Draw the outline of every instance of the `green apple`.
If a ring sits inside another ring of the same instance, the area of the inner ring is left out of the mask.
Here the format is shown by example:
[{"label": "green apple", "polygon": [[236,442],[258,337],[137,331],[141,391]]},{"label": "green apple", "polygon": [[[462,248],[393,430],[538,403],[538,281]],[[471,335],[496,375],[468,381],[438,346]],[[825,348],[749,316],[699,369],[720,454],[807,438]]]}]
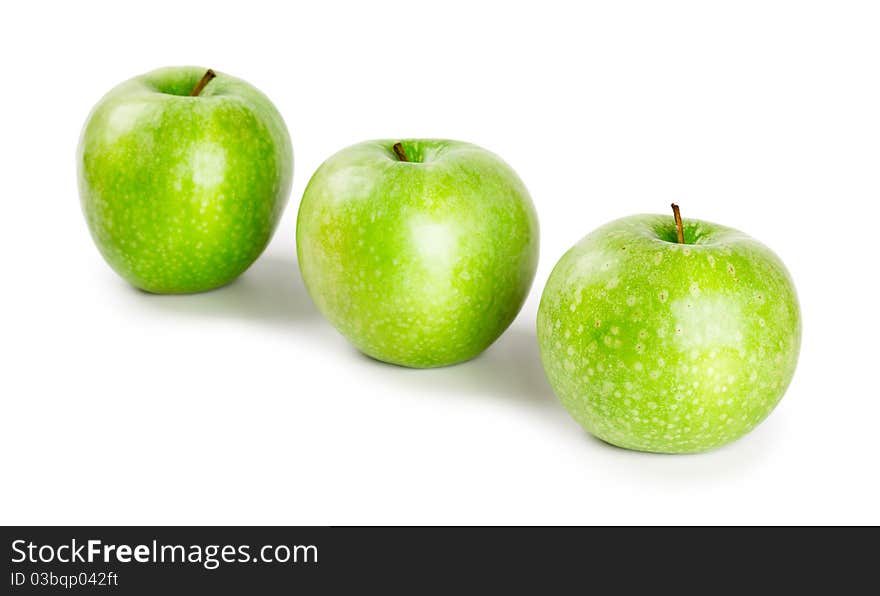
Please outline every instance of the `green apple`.
[{"label": "green apple", "polygon": [[496,155],[469,143],[444,140],[400,140],[366,142],[344,149],[324,162],[312,177],[302,199],[297,222],[297,253],[305,285],[322,314],[363,353],[381,361],[419,368],[449,365],[476,357],[500,336],[519,312],[534,277],[538,255],[538,221],[530,196],[515,172]]},{"label": "green apple", "polygon": [[737,230],[704,221],[685,220],[679,229],[671,216],[639,215],[616,220],[590,233],[563,256],[550,275],[540,303],[537,326],[543,365],[554,391],[571,415],[589,432],[613,445],[636,450],[670,453],[700,452],[721,446],[748,433],[772,411],[787,388],[795,370],[801,338],[801,318],[795,289],[783,262],[765,246]]},{"label": "green apple", "polygon": [[196,67],[176,67],[157,70],[124,82],[105,95],[88,116],[81,136],[77,158],[81,204],[93,238],[104,258],[118,274],[140,289],[157,293],[186,293],[208,290],[232,281],[252,264],[269,242],[288,199],[293,169],[293,157],[289,134],[280,114],[265,96],[249,84],[231,76]]}]

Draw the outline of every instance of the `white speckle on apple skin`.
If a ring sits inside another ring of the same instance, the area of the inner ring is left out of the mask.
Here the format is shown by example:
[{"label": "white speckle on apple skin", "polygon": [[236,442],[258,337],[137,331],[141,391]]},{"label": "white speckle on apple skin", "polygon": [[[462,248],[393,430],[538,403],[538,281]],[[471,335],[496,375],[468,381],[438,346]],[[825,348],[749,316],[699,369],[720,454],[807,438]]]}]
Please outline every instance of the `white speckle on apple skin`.
[{"label": "white speckle on apple skin", "polygon": [[[673,453],[699,452],[714,448],[743,436],[770,413],[783,394],[795,370],[800,343],[800,315],[795,289],[783,264],[769,249],[739,232],[716,224],[686,220],[684,225],[701,228],[697,241],[685,250],[667,240],[674,229],[671,216],[636,216],[615,221],[593,232],[569,251],[554,268],[543,294],[538,317],[538,334],[545,371],[562,403],[582,426],[603,440],[629,449]],[[630,406],[645,397],[650,413]],[[714,268],[719,259],[726,265],[721,270]],[[582,334],[565,332],[582,328]],[[612,279],[620,281],[609,288]]]}]

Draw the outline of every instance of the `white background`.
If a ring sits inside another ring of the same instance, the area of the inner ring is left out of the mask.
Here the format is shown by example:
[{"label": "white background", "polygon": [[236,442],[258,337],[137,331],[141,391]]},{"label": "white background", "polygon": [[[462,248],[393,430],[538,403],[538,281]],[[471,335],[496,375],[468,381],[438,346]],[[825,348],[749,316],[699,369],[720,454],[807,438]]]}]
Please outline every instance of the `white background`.
[{"label": "white background", "polygon": [[[875,2],[451,2],[315,2],[310,8],[258,2],[6,3],[0,11],[0,140],[2,276],[0,404],[0,523],[286,524],[880,523],[877,432],[880,427],[877,218],[880,195],[880,13]],[[686,214],[740,228],[771,246],[789,266],[800,293],[805,331],[799,369],[785,398],[767,421],[745,439],[712,453],[695,456],[649,456],[609,447],[586,435],[556,402],[540,368],[534,326],[539,295],[556,259],[585,233],[611,219],[638,212],[666,212],[675,199]],[[365,139],[398,136],[446,137],[472,141],[498,153],[516,169],[531,190],[542,224],[542,257],[530,298],[513,327],[485,354],[466,365],[418,372],[380,364],[361,356],[319,316],[304,291],[295,260],[295,215],[304,186],[321,161],[340,148]],[[74,152],[88,110],[112,85],[156,67],[179,64],[207,65],[246,79],[267,93],[288,121],[296,153],[294,189],[284,219],[264,256],[237,283],[218,291],[187,297],[154,297],[131,289],[104,264],[88,235],[77,198]]]}]

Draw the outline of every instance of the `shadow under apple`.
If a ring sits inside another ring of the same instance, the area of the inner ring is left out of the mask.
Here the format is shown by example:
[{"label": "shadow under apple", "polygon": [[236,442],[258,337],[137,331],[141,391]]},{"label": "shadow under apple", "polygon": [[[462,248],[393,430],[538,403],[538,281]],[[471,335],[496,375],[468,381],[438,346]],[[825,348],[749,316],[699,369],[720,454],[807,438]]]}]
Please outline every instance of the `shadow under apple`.
[{"label": "shadow under apple", "polygon": [[386,368],[388,376],[401,386],[409,388],[414,395],[437,391],[460,397],[490,397],[524,404],[535,407],[558,407],[558,403],[546,378],[541,363],[536,333],[528,323],[515,323],[486,351],[470,361],[446,367],[427,369],[413,369],[380,362],[358,352],[362,360],[374,366]]},{"label": "shadow under apple", "polygon": [[779,433],[775,427],[782,422],[771,417],[745,436],[727,445],[706,452],[673,455],[630,450],[608,443],[584,431],[580,432],[584,438],[583,446],[588,450],[592,463],[617,475],[629,475],[639,478],[649,478],[662,485],[676,486],[699,485],[715,482],[724,482],[750,470],[767,464],[770,458],[778,456],[777,441]]},{"label": "shadow under apple", "polygon": [[320,320],[320,315],[311,300],[303,284],[295,259],[265,255],[259,259],[243,274],[228,285],[203,293],[183,295],[160,295],[148,293],[132,288],[139,299],[150,306],[175,315],[229,318],[259,322],[289,332],[289,326],[308,324]]}]

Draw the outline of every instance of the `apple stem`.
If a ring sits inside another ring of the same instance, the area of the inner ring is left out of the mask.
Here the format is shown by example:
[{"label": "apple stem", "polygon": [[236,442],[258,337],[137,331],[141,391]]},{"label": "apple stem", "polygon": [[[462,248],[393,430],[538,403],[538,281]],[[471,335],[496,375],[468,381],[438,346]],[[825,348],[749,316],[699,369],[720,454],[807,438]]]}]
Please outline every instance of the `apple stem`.
[{"label": "apple stem", "polygon": [[399,142],[398,142],[393,145],[392,149],[401,162],[406,162],[410,161],[407,158],[403,145]]},{"label": "apple stem", "polygon": [[212,69],[208,69],[205,73],[201,79],[191,91],[190,96],[195,97],[199,95],[205,87],[212,79],[216,77],[215,73]]},{"label": "apple stem", "polygon": [[674,215],[676,225],[677,233],[677,240],[679,244],[684,244],[683,226],[679,206],[673,202],[671,205]]}]

